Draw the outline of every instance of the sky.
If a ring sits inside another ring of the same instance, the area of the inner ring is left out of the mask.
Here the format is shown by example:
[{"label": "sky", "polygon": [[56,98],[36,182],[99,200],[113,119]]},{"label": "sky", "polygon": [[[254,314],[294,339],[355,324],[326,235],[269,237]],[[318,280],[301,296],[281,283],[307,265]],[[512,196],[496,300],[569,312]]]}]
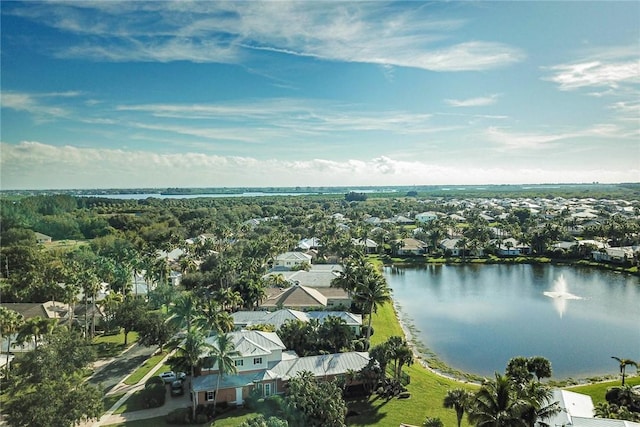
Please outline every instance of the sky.
[{"label": "sky", "polygon": [[199,187],[343,186],[621,182],[640,182],[640,2],[526,1],[423,2],[251,1],[99,1],[1,2],[1,102],[0,189]]}]

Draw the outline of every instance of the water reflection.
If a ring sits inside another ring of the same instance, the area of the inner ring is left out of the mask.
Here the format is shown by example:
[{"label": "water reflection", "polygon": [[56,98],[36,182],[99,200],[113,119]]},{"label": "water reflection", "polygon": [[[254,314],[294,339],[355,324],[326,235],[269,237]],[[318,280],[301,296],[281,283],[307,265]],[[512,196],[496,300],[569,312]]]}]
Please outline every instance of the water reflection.
[{"label": "water reflection", "polygon": [[546,291],[542,294],[553,299],[554,308],[561,318],[562,318],[567,308],[567,300],[581,300],[582,298],[569,292],[568,291],[566,279],[562,273],[559,278],[554,281],[554,287],[552,291]]}]

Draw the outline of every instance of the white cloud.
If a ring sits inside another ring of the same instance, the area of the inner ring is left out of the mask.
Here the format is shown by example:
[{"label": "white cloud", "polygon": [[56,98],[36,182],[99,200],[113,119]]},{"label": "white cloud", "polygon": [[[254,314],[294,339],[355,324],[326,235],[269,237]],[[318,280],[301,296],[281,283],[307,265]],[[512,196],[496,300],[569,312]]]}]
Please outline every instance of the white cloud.
[{"label": "white cloud", "polygon": [[603,87],[618,88],[621,83],[640,83],[640,61],[631,61],[612,63],[603,63],[598,61],[590,62],[555,66],[549,68],[556,73],[548,79],[558,84],[561,90],[571,90],[586,87]]},{"label": "white cloud", "polygon": [[503,164],[483,167],[451,166],[440,166],[421,161],[401,161],[385,156],[373,157],[365,160],[351,159],[336,161],[321,159],[286,161],[271,159],[262,161],[251,157],[209,155],[200,153],[164,154],[136,151],[58,146],[26,141],[18,144],[0,143],[1,152],[0,169],[3,189],[46,188],[77,188],[79,184],[84,188],[180,187],[195,186],[294,186],[460,184],[565,182],[614,182],[637,181],[640,171],[636,168],[591,169],[520,167]]},{"label": "white cloud", "polygon": [[502,43],[481,40],[451,41],[457,30],[465,26],[465,20],[435,19],[430,8],[421,3],[390,4],[379,2],[360,2],[338,3],[285,1],[271,2],[164,2],[128,2],[106,5],[102,2],[45,3],[34,7],[14,7],[10,12],[72,34],[87,36],[80,44],[58,47],[55,52],[57,56],[71,58],[79,57],[102,61],[179,61],[234,63],[246,62],[250,53],[260,50],[320,58],[332,61],[355,62],[418,68],[436,71],[484,70],[511,64],[522,60],[525,54],[519,49]]},{"label": "white cloud", "polygon": [[620,94],[626,87],[640,83],[640,55],[636,44],[632,46],[612,46],[586,51],[581,59],[571,62],[542,68],[551,72],[551,75],[543,78],[557,84],[560,90],[566,91],[584,88],[589,88],[601,90],[591,94],[599,96]]},{"label": "white cloud", "polygon": [[39,120],[44,120],[52,118],[65,117],[69,115],[69,111],[64,108],[55,106],[47,105],[41,102],[41,98],[46,97],[63,97],[76,96],[71,93],[57,94],[40,94],[42,95],[14,92],[2,92],[1,102],[2,108],[13,109],[11,110],[27,112],[33,115]]},{"label": "white cloud", "polygon": [[499,148],[505,150],[519,150],[528,149],[532,150],[549,149],[554,149],[558,148],[552,143],[567,140],[594,138],[617,139],[629,139],[635,137],[627,129],[613,124],[596,124],[588,128],[564,132],[542,133],[537,133],[513,132],[503,128],[495,127],[490,127],[486,129],[485,134],[488,140],[498,144]]},{"label": "white cloud", "polygon": [[451,106],[456,107],[472,107],[487,106],[492,105],[496,103],[499,96],[498,94],[493,94],[489,96],[473,98],[461,100],[451,99],[446,99],[445,102]]}]

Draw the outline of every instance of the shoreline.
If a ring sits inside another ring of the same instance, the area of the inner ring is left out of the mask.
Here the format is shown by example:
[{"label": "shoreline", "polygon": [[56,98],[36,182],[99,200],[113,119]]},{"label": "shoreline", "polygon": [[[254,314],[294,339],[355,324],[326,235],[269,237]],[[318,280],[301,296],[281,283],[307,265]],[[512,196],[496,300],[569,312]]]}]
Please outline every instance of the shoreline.
[{"label": "shoreline", "polygon": [[[422,343],[414,336],[406,320],[402,318],[399,302],[393,301],[392,307],[396,318],[403,332],[404,337],[412,351],[414,360],[418,362],[426,369],[430,372],[441,377],[458,382],[468,384],[481,385],[481,383],[468,379],[464,379],[459,377],[436,369],[431,367],[419,347]],[[471,375],[471,374],[462,372],[462,374]]]},{"label": "shoreline", "polygon": [[[425,357],[426,355],[421,351],[420,347],[428,349],[411,331],[411,327],[407,318],[403,317],[400,304],[393,299],[392,307],[396,319],[413,354],[414,360],[430,372],[440,377],[464,384],[470,384],[480,386],[482,383],[469,378],[460,378],[465,376],[474,377],[481,377],[478,375],[462,371],[457,371],[445,364],[446,367],[460,373],[460,376],[441,371],[435,368],[431,367]],[[549,384],[554,387],[559,388],[566,388],[604,383],[618,380],[618,378],[604,376],[591,380],[588,378],[579,378],[575,379],[571,377],[557,380],[549,379]],[[626,378],[634,377],[637,375],[627,374]]]}]

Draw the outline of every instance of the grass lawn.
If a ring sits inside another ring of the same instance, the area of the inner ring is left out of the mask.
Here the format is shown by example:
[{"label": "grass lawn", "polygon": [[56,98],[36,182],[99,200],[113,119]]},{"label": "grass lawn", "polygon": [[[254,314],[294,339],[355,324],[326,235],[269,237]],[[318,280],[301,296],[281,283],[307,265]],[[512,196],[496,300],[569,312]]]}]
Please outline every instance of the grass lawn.
[{"label": "grass lawn", "polygon": [[[115,357],[125,350],[124,341],[124,335],[122,331],[118,334],[108,335],[101,335],[94,338],[93,343],[98,353],[98,358],[102,358]],[[128,346],[136,342],[138,336],[136,332],[130,332],[128,335]]]},{"label": "grass lawn", "polygon": [[[613,380],[615,381],[610,381],[586,385],[568,387],[565,389],[575,392],[589,395],[592,398],[594,405],[601,402],[605,402],[605,398],[606,390],[610,387],[622,385],[620,380]],[[625,385],[632,385],[630,386],[640,385],[640,376],[635,376],[625,378]]]},{"label": "grass lawn", "polygon": [[[219,427],[235,427],[246,420],[260,415],[247,409],[238,409],[229,412],[223,415],[214,421],[216,422],[209,425]],[[106,427],[153,427],[176,426],[193,426],[193,424],[178,425],[174,424],[166,424],[164,416],[136,421],[132,421],[125,423],[113,424]],[[202,424],[202,426],[206,426],[208,424]]]},{"label": "grass lawn", "polygon": [[121,393],[121,394],[106,396],[103,399],[104,408],[104,412],[108,411],[124,394],[125,393]]},{"label": "grass lawn", "polygon": [[[457,425],[455,410],[442,408],[442,403],[447,391],[453,388],[463,387],[471,389],[476,387],[449,379],[430,372],[417,361],[411,366],[403,370],[411,376],[411,383],[406,387],[412,396],[408,399],[392,399],[388,401],[373,396],[367,401],[359,401],[349,402],[349,409],[360,414],[359,415],[347,417],[347,425],[360,426],[381,425],[395,426],[406,423],[420,426],[427,416],[440,418],[446,426],[453,426]],[[388,303],[378,309],[377,313],[373,314],[373,322],[374,334],[371,338],[371,345],[383,343],[389,336],[396,335],[403,336],[403,332],[398,321],[392,304]],[[464,419],[462,425],[465,426],[469,425]]]},{"label": "grass lawn", "polygon": [[132,385],[136,384],[146,375],[155,368],[158,363],[167,355],[166,350],[160,354],[155,355],[150,358],[127,378],[124,383],[128,385]]},{"label": "grass lawn", "polygon": [[134,393],[120,406],[114,412],[114,414],[121,414],[127,412],[132,412],[141,410],[146,409],[142,397],[142,390],[141,390]]}]

